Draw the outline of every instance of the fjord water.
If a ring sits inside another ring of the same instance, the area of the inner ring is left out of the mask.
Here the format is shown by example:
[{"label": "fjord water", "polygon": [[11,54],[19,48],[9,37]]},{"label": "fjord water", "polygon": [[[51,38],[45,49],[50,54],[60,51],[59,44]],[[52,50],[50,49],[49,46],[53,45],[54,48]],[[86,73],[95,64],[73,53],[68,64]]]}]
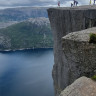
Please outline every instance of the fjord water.
[{"label": "fjord water", "polygon": [[52,77],[52,68],[54,63],[53,56],[53,49],[36,49],[34,50],[27,50],[11,52],[1,52],[0,55],[0,96],[54,96],[53,82]]}]

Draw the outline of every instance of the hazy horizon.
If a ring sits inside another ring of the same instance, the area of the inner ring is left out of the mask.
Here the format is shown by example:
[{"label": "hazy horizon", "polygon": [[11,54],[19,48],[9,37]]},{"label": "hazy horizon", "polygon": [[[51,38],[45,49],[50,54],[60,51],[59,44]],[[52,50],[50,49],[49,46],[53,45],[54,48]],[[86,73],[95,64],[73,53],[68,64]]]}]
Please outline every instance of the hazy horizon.
[{"label": "hazy horizon", "polygon": [[[0,0],[0,9],[12,8],[25,7],[57,7],[57,3],[59,0],[13,0],[15,1],[11,0],[7,1],[9,0]],[[61,7],[69,7],[70,5],[73,1],[74,0],[60,0],[61,3]],[[84,0],[86,1],[82,0],[77,0],[79,3],[79,5],[88,5],[90,0]],[[92,0],[92,4],[93,2],[95,0]]]}]

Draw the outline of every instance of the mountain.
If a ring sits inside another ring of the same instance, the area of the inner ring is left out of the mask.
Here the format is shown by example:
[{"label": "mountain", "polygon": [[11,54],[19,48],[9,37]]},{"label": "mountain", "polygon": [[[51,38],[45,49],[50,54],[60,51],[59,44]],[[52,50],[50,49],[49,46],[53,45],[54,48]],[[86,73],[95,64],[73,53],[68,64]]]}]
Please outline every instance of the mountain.
[{"label": "mountain", "polygon": [[45,17],[47,18],[48,17],[47,12],[47,7],[22,7],[18,8],[12,8],[4,9],[0,10],[0,22],[11,21],[20,21],[27,20],[29,18]]},{"label": "mountain", "polygon": [[0,29],[3,28],[5,28],[11,25],[18,23],[18,21],[9,21],[5,22],[0,22]]},{"label": "mountain", "polygon": [[51,30],[50,25],[48,18],[42,17],[40,18],[31,18],[25,21],[12,25],[6,28],[0,29],[0,49],[3,50],[8,50],[6,49],[11,50],[25,49],[30,48],[52,48],[53,46],[53,42]]}]

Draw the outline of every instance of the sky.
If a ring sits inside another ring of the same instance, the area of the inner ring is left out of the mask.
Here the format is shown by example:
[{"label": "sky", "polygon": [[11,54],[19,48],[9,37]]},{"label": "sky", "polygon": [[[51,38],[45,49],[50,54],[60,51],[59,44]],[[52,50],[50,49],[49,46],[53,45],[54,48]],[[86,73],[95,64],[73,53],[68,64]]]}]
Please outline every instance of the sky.
[{"label": "sky", "polygon": [[[57,4],[58,0],[0,0],[0,8],[14,7],[18,7],[23,6],[27,7],[28,6],[36,7],[40,6],[45,7],[52,6],[54,6],[52,7],[57,6]],[[70,6],[71,2],[73,2],[73,0],[60,0],[61,4],[61,6],[68,7],[66,6]],[[84,5],[89,4],[89,1],[91,0],[77,0],[79,3],[79,5]]]}]

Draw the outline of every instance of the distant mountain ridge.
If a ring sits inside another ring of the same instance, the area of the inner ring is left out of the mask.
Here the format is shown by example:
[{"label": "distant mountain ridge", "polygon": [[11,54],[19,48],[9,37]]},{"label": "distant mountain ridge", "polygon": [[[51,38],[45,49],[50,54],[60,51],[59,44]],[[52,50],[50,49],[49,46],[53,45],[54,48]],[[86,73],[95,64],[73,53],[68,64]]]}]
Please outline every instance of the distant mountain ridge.
[{"label": "distant mountain ridge", "polygon": [[48,18],[47,9],[49,8],[45,7],[23,7],[19,8],[12,8],[4,9],[0,10],[0,22],[9,21],[20,21],[27,20],[29,18],[45,17]]}]

